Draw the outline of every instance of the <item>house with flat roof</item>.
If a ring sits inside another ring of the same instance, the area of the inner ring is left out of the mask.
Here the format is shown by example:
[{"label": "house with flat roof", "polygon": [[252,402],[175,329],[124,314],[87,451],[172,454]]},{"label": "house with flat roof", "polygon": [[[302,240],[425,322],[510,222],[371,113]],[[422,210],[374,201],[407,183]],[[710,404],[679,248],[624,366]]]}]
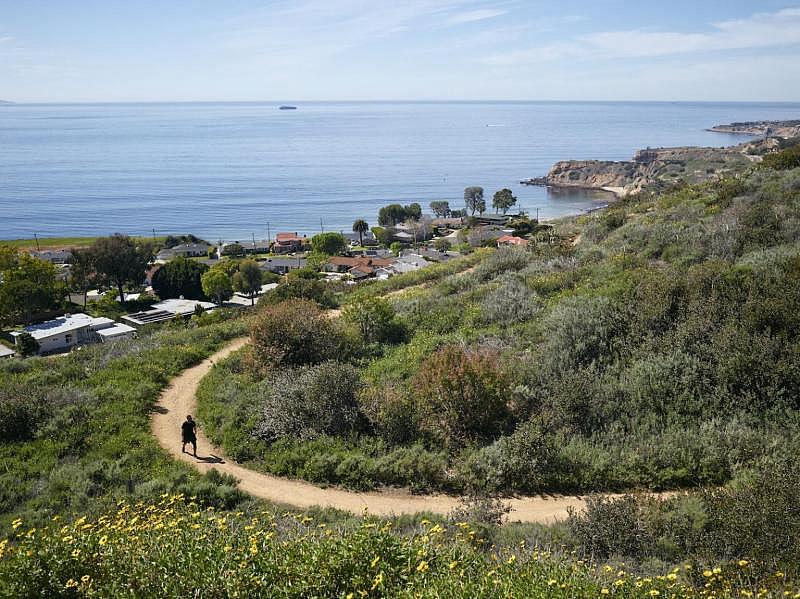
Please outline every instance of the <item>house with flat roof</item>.
[{"label": "house with flat roof", "polygon": [[[133,328],[104,317],[92,317],[83,313],[65,315],[39,324],[28,326],[22,331],[17,331],[10,333],[17,345],[23,332],[29,333],[40,345],[39,354],[46,354],[68,350],[76,346],[100,342],[130,336],[134,332]],[[101,336],[100,331],[106,331]]]},{"label": "house with flat roof", "polygon": [[217,307],[215,303],[196,300],[180,299],[168,299],[152,305],[151,309],[144,311],[126,315],[121,317],[122,320],[135,327],[141,327],[147,325],[161,323],[175,319],[177,317],[184,318],[193,315],[198,306],[202,307],[206,312],[212,310]]},{"label": "house with flat roof", "polygon": [[5,358],[9,358],[15,355],[15,351],[9,348],[4,345],[0,344],[0,359]]}]

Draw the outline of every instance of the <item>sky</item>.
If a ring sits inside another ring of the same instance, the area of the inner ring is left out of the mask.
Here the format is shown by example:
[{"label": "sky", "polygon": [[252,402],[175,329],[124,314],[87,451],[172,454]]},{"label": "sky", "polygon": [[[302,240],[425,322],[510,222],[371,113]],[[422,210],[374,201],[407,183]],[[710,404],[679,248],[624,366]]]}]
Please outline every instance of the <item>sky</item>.
[{"label": "sky", "polygon": [[186,101],[462,100],[800,101],[800,2],[764,0],[547,0],[152,0],[0,0],[0,100],[25,102]]}]

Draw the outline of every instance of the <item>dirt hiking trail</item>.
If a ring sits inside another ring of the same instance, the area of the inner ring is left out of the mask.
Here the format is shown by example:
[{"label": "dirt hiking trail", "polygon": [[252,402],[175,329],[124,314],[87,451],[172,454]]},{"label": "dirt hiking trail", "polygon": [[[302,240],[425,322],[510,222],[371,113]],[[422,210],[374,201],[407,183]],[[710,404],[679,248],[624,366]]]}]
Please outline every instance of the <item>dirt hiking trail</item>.
[{"label": "dirt hiking trail", "polygon": [[[175,458],[191,464],[202,473],[214,469],[239,479],[239,489],[256,497],[301,508],[316,506],[336,508],[358,514],[367,513],[381,517],[416,513],[425,511],[445,515],[461,504],[457,497],[440,494],[414,495],[404,490],[386,490],[364,493],[334,488],[321,488],[306,482],[276,477],[251,470],[226,458],[219,448],[213,446],[199,427],[197,432],[198,458],[181,451],[180,427],[186,416],[196,414],[196,391],[202,379],[212,368],[214,363],[223,359],[246,344],[249,338],[238,338],[199,364],[184,371],[174,379],[161,395],[151,419],[151,429],[161,446]],[[553,496],[516,497],[507,501],[512,508],[507,520],[514,521],[546,523],[566,517],[568,508],[582,509],[584,501],[581,497]]]}]

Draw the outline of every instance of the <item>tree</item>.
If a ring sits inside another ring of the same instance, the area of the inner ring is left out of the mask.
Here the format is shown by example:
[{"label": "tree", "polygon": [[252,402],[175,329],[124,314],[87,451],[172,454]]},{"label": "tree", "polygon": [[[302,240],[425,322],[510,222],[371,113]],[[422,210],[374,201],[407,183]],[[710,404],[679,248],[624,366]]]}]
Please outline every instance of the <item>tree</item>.
[{"label": "tree", "polygon": [[148,243],[133,239],[126,235],[116,234],[109,237],[104,237],[97,239],[91,249],[93,254],[96,272],[110,284],[116,286],[119,293],[120,302],[124,299],[124,285],[140,286],[144,278],[145,272],[153,257],[152,246]]},{"label": "tree", "polygon": [[245,252],[243,246],[237,242],[224,246],[221,250],[221,253],[227,256],[236,257],[241,257],[245,255]]},{"label": "tree", "polygon": [[201,299],[205,297],[201,280],[202,276],[208,269],[208,265],[182,257],[178,257],[165,264],[156,271],[152,278],[152,287],[161,299],[183,297],[187,299]]},{"label": "tree", "polygon": [[390,227],[402,222],[406,219],[407,215],[405,208],[399,204],[391,204],[380,208],[378,215],[378,224],[384,227]]},{"label": "tree", "polygon": [[471,443],[484,443],[492,441],[508,430],[511,423],[511,414],[508,407],[509,391],[506,374],[502,371],[497,355],[483,351],[472,351],[458,345],[451,344],[440,348],[424,361],[410,386],[415,396],[420,414],[420,428],[446,448],[457,449]]},{"label": "tree", "polygon": [[432,201],[429,205],[431,209],[436,216],[441,218],[445,218],[449,216],[451,211],[450,212],[449,202],[442,200],[440,201]]},{"label": "tree", "polygon": [[503,188],[495,193],[493,197],[493,201],[492,205],[496,212],[501,211],[505,215],[509,208],[516,204],[517,199],[509,188]]},{"label": "tree", "polygon": [[0,316],[3,322],[13,322],[21,318],[25,323],[30,322],[35,313],[56,307],[62,296],[63,286],[58,285],[55,278],[55,268],[51,263],[22,253],[13,261],[7,261],[13,266],[1,272],[2,285],[0,285]]},{"label": "tree", "polygon": [[312,238],[311,243],[313,251],[325,254],[331,256],[341,254],[345,249],[347,244],[343,235],[339,233],[331,232],[317,234]]},{"label": "tree", "polygon": [[419,203],[412,203],[404,208],[406,215],[406,219],[412,220],[416,221],[420,219],[422,215],[422,211],[421,207]]},{"label": "tree", "polygon": [[372,231],[375,236],[377,240],[382,246],[387,247],[389,246],[395,233],[395,229],[391,227],[373,227]]},{"label": "tree", "polygon": [[479,186],[471,186],[464,189],[464,198],[466,206],[471,212],[473,216],[477,210],[481,215],[486,209],[484,197],[484,189]]},{"label": "tree", "polygon": [[449,250],[452,245],[450,240],[444,237],[440,237],[435,239],[433,243],[435,249],[439,251],[445,252]]},{"label": "tree", "polygon": [[348,305],[344,310],[342,316],[345,321],[355,326],[365,342],[370,343],[393,342],[398,341],[402,336],[402,327],[395,317],[395,311],[389,302],[382,298],[377,297],[367,299]]},{"label": "tree", "polygon": [[96,277],[94,253],[89,249],[73,249],[70,264],[70,282],[73,288],[78,291],[83,295],[83,306],[86,307],[87,301],[87,292],[89,288],[93,283]]},{"label": "tree", "polygon": [[238,291],[247,295],[251,300],[251,305],[255,305],[255,296],[260,292],[262,284],[262,278],[261,271],[257,263],[252,260],[243,260],[239,266],[239,271],[233,276],[233,287]]},{"label": "tree", "polygon": [[367,222],[362,219],[357,219],[353,224],[352,231],[359,234],[359,246],[363,246],[363,234],[369,230],[369,226]]},{"label": "tree", "polygon": [[206,296],[213,298],[218,305],[220,305],[232,296],[233,290],[232,283],[230,277],[221,269],[213,268],[202,274],[201,279],[202,289]]},{"label": "tree", "polygon": [[31,356],[37,354],[40,348],[40,345],[36,339],[28,332],[23,332],[17,337],[16,346],[22,356]]},{"label": "tree", "polygon": [[312,302],[301,299],[291,299],[259,311],[251,326],[250,332],[253,355],[257,366],[269,369],[285,366],[295,366],[319,363],[336,358],[340,351],[342,338],[331,319]]}]

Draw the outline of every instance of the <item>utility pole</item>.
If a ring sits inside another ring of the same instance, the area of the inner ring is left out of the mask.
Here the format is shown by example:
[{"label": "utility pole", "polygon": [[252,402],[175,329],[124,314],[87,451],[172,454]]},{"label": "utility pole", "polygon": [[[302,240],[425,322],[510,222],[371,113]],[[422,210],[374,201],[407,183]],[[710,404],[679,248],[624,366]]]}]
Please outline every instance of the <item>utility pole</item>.
[{"label": "utility pole", "polygon": [[267,222],[267,238],[268,246],[271,242],[271,237],[270,224],[271,223]]},{"label": "utility pole", "polygon": [[537,225],[539,222],[539,207],[536,207],[536,219]]},{"label": "utility pole", "polygon": [[253,244],[253,252],[255,255],[256,251],[256,244],[254,232],[251,232]]},{"label": "utility pole", "polygon": [[152,230],[153,237],[153,241],[155,245],[156,239],[156,231],[154,227]]},{"label": "utility pole", "polygon": [[40,251],[40,247],[37,233],[34,232],[35,241],[36,243],[37,251]]},{"label": "utility pole", "polygon": [[320,229],[321,233],[324,233],[324,227],[322,218],[320,218]]}]

